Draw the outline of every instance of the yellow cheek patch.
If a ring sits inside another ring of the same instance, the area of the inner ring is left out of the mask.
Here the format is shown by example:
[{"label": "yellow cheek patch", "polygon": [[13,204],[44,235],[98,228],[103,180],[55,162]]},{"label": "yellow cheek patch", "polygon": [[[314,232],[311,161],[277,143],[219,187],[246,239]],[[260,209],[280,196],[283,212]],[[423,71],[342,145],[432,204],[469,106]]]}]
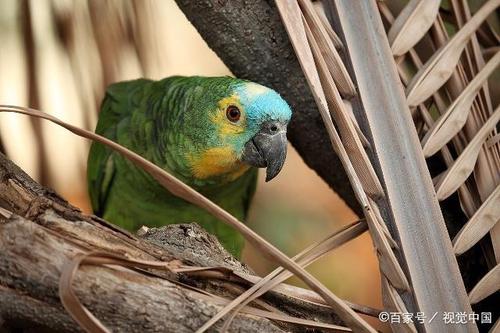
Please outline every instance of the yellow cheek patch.
[{"label": "yellow cheek patch", "polygon": [[190,158],[194,176],[199,179],[205,179],[213,177],[226,175],[230,181],[235,179],[242,175],[250,167],[238,161],[234,152],[230,147],[218,147],[208,149],[199,156]]},{"label": "yellow cheek patch", "polygon": [[[239,97],[235,94],[220,100],[218,104],[218,109],[215,114],[212,118],[212,120],[217,126],[219,130],[219,134],[222,136],[237,134],[244,132],[246,123],[245,118],[245,114],[243,108],[240,103]],[[241,117],[239,123],[232,123],[227,119],[226,114],[226,110],[229,105],[233,105],[238,107],[241,113]]]}]

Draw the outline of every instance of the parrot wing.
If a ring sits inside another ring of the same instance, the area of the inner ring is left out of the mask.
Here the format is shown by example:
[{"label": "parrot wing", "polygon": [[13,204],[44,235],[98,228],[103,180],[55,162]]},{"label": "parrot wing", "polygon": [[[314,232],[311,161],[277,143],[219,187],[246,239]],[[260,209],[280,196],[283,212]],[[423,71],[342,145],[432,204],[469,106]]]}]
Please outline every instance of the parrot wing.
[{"label": "parrot wing", "polygon": [[[142,89],[148,80],[141,79],[139,80],[117,83],[108,87],[106,94],[101,106],[98,124],[95,132],[112,140],[117,142],[117,131],[121,124],[128,122],[131,114],[139,105],[138,99],[142,93]],[[87,174],[89,193],[93,210],[96,215],[103,216],[106,206],[108,195],[113,183],[116,172],[114,158],[117,153],[111,149],[99,143],[93,143],[90,150],[89,155]]]}]

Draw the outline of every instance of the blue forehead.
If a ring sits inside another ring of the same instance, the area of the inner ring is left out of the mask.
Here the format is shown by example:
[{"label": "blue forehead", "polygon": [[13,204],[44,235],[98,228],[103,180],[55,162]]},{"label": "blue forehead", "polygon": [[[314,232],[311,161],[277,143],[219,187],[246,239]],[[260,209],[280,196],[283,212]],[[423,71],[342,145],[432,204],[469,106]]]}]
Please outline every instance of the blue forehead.
[{"label": "blue forehead", "polygon": [[292,113],[290,108],[286,102],[282,99],[280,95],[273,90],[255,83],[249,82],[238,86],[235,90],[236,93],[239,97],[241,103],[245,110],[247,118],[254,119],[260,122],[270,120],[286,122],[290,120]]}]

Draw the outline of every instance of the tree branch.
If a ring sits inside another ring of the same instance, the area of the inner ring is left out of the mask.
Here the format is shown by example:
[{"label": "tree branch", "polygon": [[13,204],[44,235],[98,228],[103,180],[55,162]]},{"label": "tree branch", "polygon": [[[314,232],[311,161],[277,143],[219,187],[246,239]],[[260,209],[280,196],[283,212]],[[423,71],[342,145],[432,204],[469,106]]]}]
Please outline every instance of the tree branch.
[{"label": "tree branch", "polygon": [[[62,266],[78,253],[93,251],[104,251],[142,260],[176,262],[186,266],[219,267],[249,274],[249,270],[225,251],[215,238],[196,225],[175,225],[146,231],[142,239],[128,233],[96,217],[84,215],[53,192],[36,183],[0,153],[0,259],[0,322],[5,321],[0,332],[18,330],[44,332],[74,332],[78,327],[60,303],[58,289]],[[221,300],[233,298],[249,286],[248,282],[226,272],[215,269],[207,274],[192,275],[185,273],[120,269],[109,266],[83,266],[77,273],[72,287],[80,300],[103,324],[114,332],[142,331],[147,332],[193,332],[221,309]],[[338,324],[339,320],[328,307],[290,297],[277,292],[272,292],[251,306],[279,313],[287,313],[297,317]],[[241,332],[280,332],[284,330],[298,332],[305,330],[302,326],[272,322],[266,319],[243,313],[238,315],[231,328]],[[205,291],[215,296],[206,296]]]}]

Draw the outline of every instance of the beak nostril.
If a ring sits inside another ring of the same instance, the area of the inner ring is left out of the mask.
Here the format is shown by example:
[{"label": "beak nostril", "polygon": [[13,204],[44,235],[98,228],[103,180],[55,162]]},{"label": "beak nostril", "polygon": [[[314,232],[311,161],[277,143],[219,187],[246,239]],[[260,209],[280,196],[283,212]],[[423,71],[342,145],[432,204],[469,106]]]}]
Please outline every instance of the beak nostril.
[{"label": "beak nostril", "polygon": [[259,127],[261,127],[260,131],[253,136],[250,140],[245,143],[243,152],[241,157],[241,161],[250,166],[262,168],[266,168],[266,181],[273,179],[281,170],[285,160],[287,147],[287,143],[285,125],[279,122],[266,122]]}]

